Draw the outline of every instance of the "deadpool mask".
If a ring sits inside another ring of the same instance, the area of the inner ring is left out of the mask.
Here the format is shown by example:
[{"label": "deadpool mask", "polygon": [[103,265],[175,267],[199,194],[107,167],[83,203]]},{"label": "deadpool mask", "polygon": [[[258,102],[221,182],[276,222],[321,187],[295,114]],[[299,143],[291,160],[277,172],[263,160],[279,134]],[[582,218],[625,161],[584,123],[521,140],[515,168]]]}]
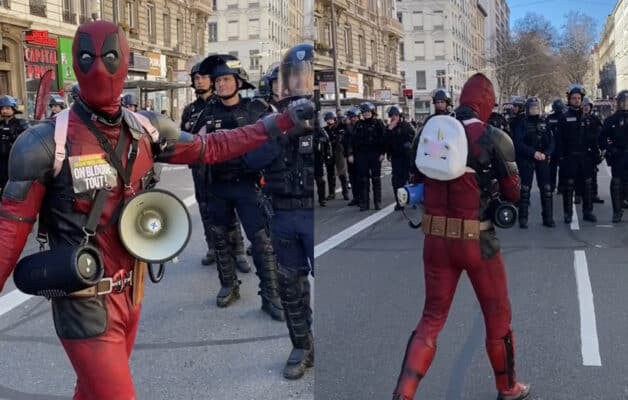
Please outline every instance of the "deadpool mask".
[{"label": "deadpool mask", "polygon": [[120,109],[120,98],[128,72],[129,58],[129,49],[127,39],[118,26],[110,22],[100,20],[81,25],[76,32],[73,43],[73,68],[80,87],[80,97],[94,112],[111,116],[117,114]]}]

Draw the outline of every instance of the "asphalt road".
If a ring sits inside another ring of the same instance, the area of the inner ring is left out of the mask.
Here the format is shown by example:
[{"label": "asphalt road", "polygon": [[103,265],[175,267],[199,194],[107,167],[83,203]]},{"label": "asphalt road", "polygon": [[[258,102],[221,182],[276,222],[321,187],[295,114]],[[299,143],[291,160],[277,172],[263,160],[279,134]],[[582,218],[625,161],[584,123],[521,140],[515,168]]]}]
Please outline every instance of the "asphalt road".
[{"label": "asphalt road", "polygon": [[[625,336],[628,332],[626,246],[628,242],[628,222],[612,226],[607,170],[603,167],[599,173],[600,193],[607,203],[594,207],[600,221],[595,224],[580,221],[572,226],[563,224],[561,198],[556,196],[554,206],[557,228],[551,229],[542,227],[538,189],[533,190],[529,229],[500,230],[499,234],[506,263],[516,339],[516,370],[521,381],[532,383],[532,400],[593,400],[628,399],[628,379],[627,374],[628,346]],[[390,399],[395,385],[409,335],[419,321],[424,299],[422,255],[423,233],[409,228],[403,215],[393,210],[360,212],[355,207],[347,208],[345,200],[333,200],[324,208],[316,208],[317,278],[317,370],[315,390],[317,400],[372,399]],[[416,399],[476,400],[496,398],[494,379],[484,348],[484,326],[480,308],[468,279],[463,275],[446,325],[439,338],[437,355],[417,394]],[[394,202],[389,177],[384,180],[384,205]],[[408,213],[418,220],[419,210]],[[359,233],[347,232],[362,229]]]},{"label": "asphalt road", "polygon": [[[235,399],[254,400],[313,399],[314,370],[309,370],[303,379],[292,382],[282,378],[282,369],[292,348],[285,323],[274,321],[259,309],[261,304],[257,291],[258,278],[254,273],[242,274],[241,300],[227,309],[219,309],[215,304],[215,297],[220,286],[215,266],[204,267],[199,264],[206,250],[197,206],[189,203],[193,195],[192,181],[187,167],[165,167],[159,187],[175,192],[181,198],[187,200],[193,221],[194,232],[186,250],[181,254],[177,264],[169,264],[163,281],[156,285],[148,281],[138,336],[131,362],[138,400],[228,400]],[[31,298],[0,317],[0,400],[55,400],[72,398],[75,376],[54,332],[49,303],[43,298]],[[0,298],[0,314],[2,314],[2,304],[15,294],[13,282],[10,278]],[[24,254],[37,251],[37,243],[31,237]]]}]

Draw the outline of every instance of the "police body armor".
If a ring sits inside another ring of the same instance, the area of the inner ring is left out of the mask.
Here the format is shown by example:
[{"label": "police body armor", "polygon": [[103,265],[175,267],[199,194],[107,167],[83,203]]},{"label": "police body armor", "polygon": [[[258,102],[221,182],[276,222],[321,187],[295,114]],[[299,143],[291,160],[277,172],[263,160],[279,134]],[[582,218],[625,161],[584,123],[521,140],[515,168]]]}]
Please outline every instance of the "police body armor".
[{"label": "police body armor", "polygon": [[[248,125],[255,122],[265,114],[271,111],[270,105],[260,98],[252,100],[247,98],[241,98],[239,103],[233,107],[228,107],[219,102],[213,105],[205,124],[207,133],[214,132],[218,130],[231,129]],[[212,181],[257,181],[259,177],[259,171],[249,168],[241,156],[223,163],[212,165],[212,169],[211,173]]]},{"label": "police body armor", "polygon": [[542,119],[538,118],[533,120],[526,118],[524,124],[524,128],[525,130],[523,142],[528,146],[532,147],[536,151],[543,153],[550,147],[551,133],[547,129],[546,123]]},{"label": "police body armor", "polygon": [[[181,124],[181,129],[194,134],[198,133],[211,113],[211,108],[215,103],[215,99],[211,97],[205,101],[200,97],[184,109]],[[186,125],[189,121],[189,128],[186,130]]]},{"label": "police body armor", "polygon": [[592,124],[593,120],[584,116],[582,110],[577,110],[569,109],[564,117],[564,132],[565,136],[562,140],[562,144],[566,147],[562,151],[563,156],[576,153],[584,153],[592,151],[597,144],[596,127]]},{"label": "police body armor", "polygon": [[354,153],[357,154],[361,152],[381,152],[382,141],[383,137],[382,136],[384,127],[382,121],[376,118],[369,118],[371,119],[358,121],[356,124],[354,132],[353,141]]},{"label": "police body armor", "polygon": [[12,146],[15,141],[19,135],[21,133],[28,128],[28,123],[24,120],[13,117],[8,121],[4,119],[0,120],[0,157],[8,161],[9,154]]}]

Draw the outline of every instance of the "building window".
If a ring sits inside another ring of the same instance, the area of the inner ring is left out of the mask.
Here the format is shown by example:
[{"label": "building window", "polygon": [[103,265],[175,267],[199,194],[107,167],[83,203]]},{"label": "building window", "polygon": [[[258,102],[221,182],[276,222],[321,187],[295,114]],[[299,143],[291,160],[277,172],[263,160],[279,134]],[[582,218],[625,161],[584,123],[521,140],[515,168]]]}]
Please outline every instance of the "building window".
[{"label": "building window", "polygon": [[89,0],[79,0],[80,7],[79,12],[79,21],[81,25],[90,21],[90,13]]},{"label": "building window", "polygon": [[10,9],[10,0],[2,0],[2,7],[6,9]]},{"label": "building window", "polygon": [[209,23],[208,27],[209,35],[209,42],[216,42],[218,41],[217,36],[217,23],[215,22],[211,22],[213,23]]},{"label": "building window", "polygon": [[403,23],[403,13],[401,12],[397,12],[397,18],[400,23]]},{"label": "building window", "polygon": [[345,36],[344,40],[346,57],[348,62],[351,63],[353,62],[353,53],[351,28],[346,26],[345,30]]},{"label": "building window", "polygon": [[228,21],[227,32],[227,36],[228,40],[239,40],[239,36],[238,21],[236,20],[231,20],[233,21]]},{"label": "building window", "polygon": [[425,45],[423,41],[416,41],[414,42],[415,56],[415,60],[419,60],[420,61],[425,60]]},{"label": "building window", "polygon": [[198,53],[198,42],[194,39],[196,39],[196,26],[195,24],[191,24],[191,48],[193,53]]},{"label": "building window", "polygon": [[125,23],[131,28],[136,28],[136,22],[134,6],[133,2],[129,1],[127,1],[125,5]]},{"label": "building window", "polygon": [[252,18],[254,19],[249,19],[247,29],[249,33],[249,39],[258,39],[260,36],[260,22],[259,18]]},{"label": "building window", "polygon": [[438,40],[434,41],[434,59],[437,60],[444,60],[445,58],[445,42],[442,40]]},{"label": "building window", "polygon": [[119,0],[112,0],[112,21],[114,24],[118,24],[120,22],[119,7]]},{"label": "building window", "polygon": [[416,31],[422,31],[424,23],[423,18],[423,12],[421,11],[414,11],[412,15],[412,20],[413,30]]},{"label": "building window", "polygon": [[249,50],[250,66],[249,66],[251,70],[256,70],[260,68],[260,51],[257,49],[252,49],[254,50]]},{"label": "building window", "polygon": [[176,36],[177,42],[181,47],[184,40],[184,36],[183,23],[182,19],[178,18],[177,17],[176,24]]},{"label": "building window", "polygon": [[34,15],[35,16],[46,17],[46,4],[45,0],[29,0],[29,4],[30,14]]},{"label": "building window", "polygon": [[[8,46],[2,46],[0,49],[0,62],[5,62],[5,63],[10,61],[9,58],[9,51],[7,47]],[[7,92],[3,92],[1,93],[5,93]]]},{"label": "building window", "polygon": [[148,31],[149,39],[151,43],[156,43],[156,32],[155,9],[155,5],[149,3],[147,6],[147,27]]},{"label": "building window", "polygon": [[425,90],[427,86],[426,85],[426,72],[424,71],[416,71],[416,89],[419,90]]},{"label": "building window", "polygon": [[404,44],[405,43],[401,42],[399,44],[399,53],[400,61],[405,61],[405,57]]},{"label": "building window", "polygon": [[366,52],[366,43],[364,37],[360,34],[358,38],[359,42],[359,48],[360,64],[364,66],[366,65],[366,59],[367,61]]},{"label": "building window", "polygon": [[170,15],[168,14],[163,14],[164,38],[164,43],[167,47],[171,45],[171,30]]},{"label": "building window", "polygon": [[76,13],[74,12],[73,1],[74,0],[63,0],[62,5],[62,14],[63,22],[72,24],[76,24]]},{"label": "building window", "polygon": [[440,88],[445,88],[446,86],[446,71],[444,70],[437,70],[436,73],[437,83],[437,87]]},{"label": "building window", "polygon": [[436,30],[443,30],[444,28],[444,22],[443,11],[441,10],[437,10],[433,12],[432,20],[433,22],[433,29]]},{"label": "building window", "polygon": [[373,67],[376,67],[378,64],[379,59],[378,58],[378,54],[377,45],[375,41],[373,39],[371,42],[371,47],[372,63]]}]

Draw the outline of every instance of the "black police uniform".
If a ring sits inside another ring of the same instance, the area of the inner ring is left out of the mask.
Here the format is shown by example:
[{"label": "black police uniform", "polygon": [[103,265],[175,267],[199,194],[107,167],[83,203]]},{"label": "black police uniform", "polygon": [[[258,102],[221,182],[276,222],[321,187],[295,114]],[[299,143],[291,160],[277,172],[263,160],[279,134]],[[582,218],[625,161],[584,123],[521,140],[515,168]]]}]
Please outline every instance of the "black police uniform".
[{"label": "black police uniform", "polygon": [[313,136],[313,142],[315,158],[314,163],[314,175],[317,188],[317,194],[319,205],[323,207],[326,206],[326,193],[325,176],[326,164],[327,166],[332,158],[333,152],[330,139],[326,130],[321,127],[316,127]]},{"label": "black police uniform", "polygon": [[[552,134],[543,118],[536,116],[526,116],[515,128],[513,135],[516,154],[516,160],[521,181],[521,187],[519,207],[519,219],[520,227],[527,228],[528,210],[530,203],[530,195],[533,178],[536,172],[536,178],[541,197],[543,224],[549,227],[555,226],[553,219],[552,193],[550,184],[549,167],[549,160],[554,151],[555,144]],[[543,153],[546,158],[543,162],[534,158],[535,152]]]},{"label": "black police uniform", "polygon": [[337,176],[341,184],[343,198],[349,201],[348,192],[348,183],[346,163],[344,155],[344,137],[346,134],[346,129],[345,124],[338,122],[332,126],[325,126],[324,128],[330,140],[331,146],[331,156],[326,164],[327,172],[327,181],[329,189],[329,193],[328,200],[335,199],[336,179]]},{"label": "black police uniform", "polygon": [[[552,112],[547,116],[545,121],[546,125],[546,129],[550,132],[554,140],[555,145],[554,147],[554,151],[551,155],[549,166],[549,178],[550,190],[552,193],[556,190],[557,184],[557,178],[559,159],[558,155],[560,142],[559,135],[559,122],[562,117],[562,112]],[[559,188],[559,193],[563,189]]]},{"label": "black police uniform", "polygon": [[357,121],[355,128],[355,133],[352,138],[351,145],[351,154],[353,154],[361,186],[360,205],[360,210],[369,210],[370,181],[373,187],[373,201],[375,209],[379,209],[381,204],[381,164],[380,157],[385,156],[385,143],[384,136],[385,126],[381,120],[374,117]]},{"label": "black police uniform", "polygon": [[572,221],[573,198],[577,183],[582,189],[583,219],[594,223],[597,219],[593,213],[593,171],[599,157],[598,137],[599,130],[592,120],[583,114],[582,108],[575,109],[570,106],[559,122],[559,150],[561,177],[564,181],[563,206],[565,224]]},{"label": "black police uniform", "polygon": [[[402,187],[407,183],[413,163],[412,152],[412,144],[414,139],[415,133],[414,129],[411,124],[401,119],[392,130],[387,128],[385,136],[387,157],[391,161],[392,171],[392,185],[395,198],[397,201],[397,189]],[[397,204],[396,209],[402,209]]]},{"label": "black police uniform", "polygon": [[610,187],[611,200],[613,211],[613,217],[612,221],[615,223],[621,222],[623,214],[622,207],[625,196],[628,191],[628,111],[617,111],[606,119],[601,133],[600,142],[601,147],[606,151],[605,156],[610,167],[612,176]]},{"label": "black police uniform", "polygon": [[[222,163],[212,165],[210,172],[210,183],[208,187],[208,200],[209,216],[216,253],[221,289],[217,297],[217,304],[224,308],[239,297],[239,281],[235,270],[236,266],[230,252],[228,229],[237,213],[247,236],[253,247],[252,256],[260,281],[260,295],[262,299],[262,309],[275,319],[283,320],[283,312],[277,290],[277,277],[276,262],[271,242],[267,230],[267,219],[259,205],[258,184],[261,176],[260,171],[249,167],[242,157]],[[206,123],[206,128],[208,133],[221,129],[231,129],[251,124],[272,111],[269,105],[261,99],[241,98],[236,105],[227,106],[218,100],[212,107]]]},{"label": "black police uniform", "polygon": [[0,118],[0,191],[3,189],[8,180],[8,164],[10,151],[17,137],[29,127],[28,121],[13,117],[9,119]]},{"label": "black police uniform", "polygon": [[[347,160],[347,170],[352,193],[352,199],[348,205],[351,206],[360,206],[360,201],[361,191],[360,180],[358,176],[355,160],[350,163]],[[351,144],[355,135],[355,124],[349,123],[346,126],[346,131],[343,140],[344,155],[346,159],[352,155],[352,148]]]}]

